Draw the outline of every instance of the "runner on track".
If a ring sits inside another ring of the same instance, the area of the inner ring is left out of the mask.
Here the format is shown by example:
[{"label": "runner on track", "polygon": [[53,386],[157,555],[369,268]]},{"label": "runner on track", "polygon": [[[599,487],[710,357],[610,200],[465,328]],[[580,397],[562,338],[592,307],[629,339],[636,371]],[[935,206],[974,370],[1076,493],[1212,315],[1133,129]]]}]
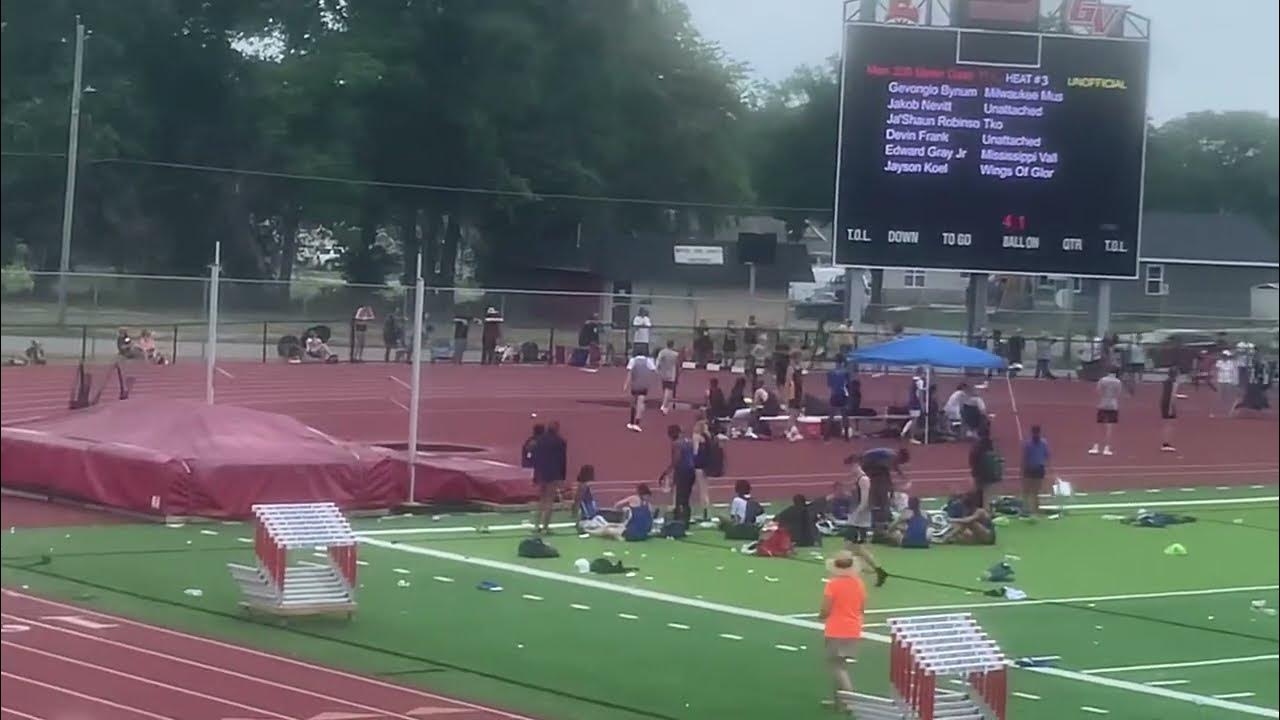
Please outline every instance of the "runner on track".
[{"label": "runner on track", "polygon": [[[1096,383],[1098,398],[1096,417],[1097,423],[1102,426],[1102,433],[1101,454],[1107,456],[1114,455],[1111,447],[1114,426],[1118,423],[1119,413],[1119,402],[1123,387],[1123,383],[1119,377],[1120,369],[1113,366],[1109,372]],[[1099,443],[1095,443],[1087,452],[1091,455],[1097,455],[1100,451]]]}]

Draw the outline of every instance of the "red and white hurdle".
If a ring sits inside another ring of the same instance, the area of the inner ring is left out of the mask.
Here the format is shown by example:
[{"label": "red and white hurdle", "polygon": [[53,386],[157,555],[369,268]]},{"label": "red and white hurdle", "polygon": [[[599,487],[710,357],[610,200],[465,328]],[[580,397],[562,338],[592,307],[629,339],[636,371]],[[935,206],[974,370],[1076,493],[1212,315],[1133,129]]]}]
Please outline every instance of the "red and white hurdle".
[{"label": "red and white hurdle", "polygon": [[[914,720],[1006,720],[1008,661],[997,644],[981,628],[969,613],[961,613],[890,619],[891,641],[890,678],[895,697],[907,718]],[[961,678],[969,688],[967,692],[939,686],[941,680]]]},{"label": "red and white hurdle", "polygon": [[[241,605],[248,609],[287,615],[332,613],[352,614],[356,606],[354,595],[356,584],[356,538],[348,522],[334,503],[296,503],[292,504],[261,504],[252,506],[256,522],[254,548],[257,561],[255,566],[228,563],[228,569],[240,587],[244,598]],[[328,563],[300,562],[292,566],[288,564],[290,551],[325,548]]]}]

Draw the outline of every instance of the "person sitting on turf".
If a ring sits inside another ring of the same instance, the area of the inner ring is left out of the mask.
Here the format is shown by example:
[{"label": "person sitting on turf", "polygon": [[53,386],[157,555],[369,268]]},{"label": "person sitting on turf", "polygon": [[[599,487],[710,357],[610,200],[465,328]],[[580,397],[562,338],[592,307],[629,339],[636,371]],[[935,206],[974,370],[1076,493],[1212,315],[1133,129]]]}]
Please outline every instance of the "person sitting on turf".
[{"label": "person sitting on turf", "polygon": [[920,549],[926,549],[930,546],[929,537],[929,521],[920,508],[920,501],[918,497],[913,496],[908,500],[907,507],[890,527],[886,534],[887,544],[896,545],[903,548]]},{"label": "person sitting on turf", "polygon": [[634,542],[647,540],[652,532],[656,513],[651,503],[652,493],[647,484],[641,483],[636,487],[636,493],[620,500],[615,505],[615,509],[625,512],[625,520],[619,523],[608,523],[604,525],[584,528],[584,531],[595,536]]},{"label": "person sitting on turf", "polygon": [[591,528],[597,528],[607,525],[624,523],[626,512],[616,509],[603,509],[598,506],[590,486],[595,477],[595,470],[593,465],[588,464],[582,466],[578,474],[574,502],[574,506],[577,510],[577,520],[580,531],[589,533]]},{"label": "person sitting on turf", "polygon": [[776,523],[786,530],[795,546],[802,547],[812,547],[820,544],[820,535],[816,526],[816,519],[806,497],[802,494],[798,494],[793,497],[793,503],[778,514],[775,518]]},{"label": "person sitting on turf", "polygon": [[940,539],[944,542],[954,544],[983,545],[991,545],[995,543],[996,533],[992,516],[983,506],[983,498],[980,492],[972,491],[952,498],[948,503],[946,510],[949,526]]},{"label": "person sitting on turf", "polygon": [[741,540],[756,540],[759,536],[760,524],[763,519],[764,509],[760,503],[751,498],[751,484],[745,480],[738,480],[735,484],[735,495],[730,504],[729,517],[721,522],[721,528],[726,539]]}]

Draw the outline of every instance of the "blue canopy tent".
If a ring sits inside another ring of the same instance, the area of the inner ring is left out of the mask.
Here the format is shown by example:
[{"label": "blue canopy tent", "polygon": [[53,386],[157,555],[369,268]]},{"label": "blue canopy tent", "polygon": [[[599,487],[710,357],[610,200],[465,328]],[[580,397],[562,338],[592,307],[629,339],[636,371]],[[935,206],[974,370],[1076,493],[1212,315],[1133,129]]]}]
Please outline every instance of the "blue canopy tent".
[{"label": "blue canopy tent", "polygon": [[[852,351],[846,356],[850,362],[904,366],[923,366],[926,370],[924,408],[928,407],[928,390],[933,367],[957,368],[971,368],[1000,370],[1005,368],[1007,364],[1004,358],[986,351],[943,338],[930,335],[919,335],[899,339]],[[925,427],[925,441],[928,442],[929,424],[926,420]],[[1010,384],[1010,395],[1012,400],[1012,388]],[[1016,403],[1013,409],[1016,415]]]}]

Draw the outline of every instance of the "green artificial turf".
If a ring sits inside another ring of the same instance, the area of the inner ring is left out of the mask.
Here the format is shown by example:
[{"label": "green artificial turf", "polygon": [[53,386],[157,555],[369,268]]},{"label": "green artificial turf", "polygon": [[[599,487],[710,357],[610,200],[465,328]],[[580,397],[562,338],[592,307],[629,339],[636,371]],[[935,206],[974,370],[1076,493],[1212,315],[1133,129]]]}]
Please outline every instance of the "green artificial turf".
[{"label": "green artificial turf", "polygon": [[[829,691],[822,664],[820,631],[770,619],[753,618],[407,552],[414,546],[533,567],[576,579],[573,560],[610,554],[637,569],[635,577],[589,576],[596,581],[784,616],[814,613],[821,594],[821,550],[801,549],[794,560],[745,557],[711,531],[694,532],[689,541],[610,542],[561,532],[548,541],[562,553],[556,560],[526,560],[515,557],[520,530],[371,535],[392,547],[361,547],[359,610],[353,621],[301,620],[284,627],[246,621],[237,609],[237,592],[225,569],[225,562],[252,562],[249,525],[111,526],[21,530],[3,536],[3,583],[155,622],[307,658],[549,718],[830,718],[817,702]],[[996,547],[936,547],[927,551],[874,550],[896,577],[871,593],[867,622],[876,625],[891,616],[947,611],[932,606],[973,605],[972,612],[1010,656],[1058,655],[1057,667],[1085,670],[1276,654],[1277,618],[1250,607],[1255,599],[1277,607],[1277,507],[1269,503],[1185,508],[1201,522],[1159,530],[1129,528],[1105,516],[1133,510],[1074,510],[1061,520],[1003,526]],[[1197,719],[1234,716],[1225,710],[1018,669],[1012,671],[1011,719],[1094,717],[1081,706],[1102,709],[1117,718]],[[1099,676],[1135,682],[1186,680],[1168,689],[1208,696],[1252,691],[1237,702],[1273,709],[1278,705],[1275,660],[1227,665],[1124,671]],[[482,514],[357,521],[361,532],[518,523],[522,517]],[[854,671],[861,691],[887,694],[887,646],[867,640]],[[1029,593],[1029,603],[1015,604],[981,595],[983,569],[1006,558],[1017,571],[1012,585]],[[1240,587],[1267,586],[1257,591],[1152,598],[1100,599],[1107,596]],[[1226,493],[1209,489],[1194,493],[1164,492],[1176,498],[1222,498]],[[1187,556],[1167,556],[1162,549],[1173,541],[1187,546]],[[1275,487],[1242,491],[1239,496],[1275,496]],[[486,579],[503,585],[501,593],[476,589]],[[53,562],[22,570],[46,553]],[[1106,495],[1076,499],[1104,503]]]}]

